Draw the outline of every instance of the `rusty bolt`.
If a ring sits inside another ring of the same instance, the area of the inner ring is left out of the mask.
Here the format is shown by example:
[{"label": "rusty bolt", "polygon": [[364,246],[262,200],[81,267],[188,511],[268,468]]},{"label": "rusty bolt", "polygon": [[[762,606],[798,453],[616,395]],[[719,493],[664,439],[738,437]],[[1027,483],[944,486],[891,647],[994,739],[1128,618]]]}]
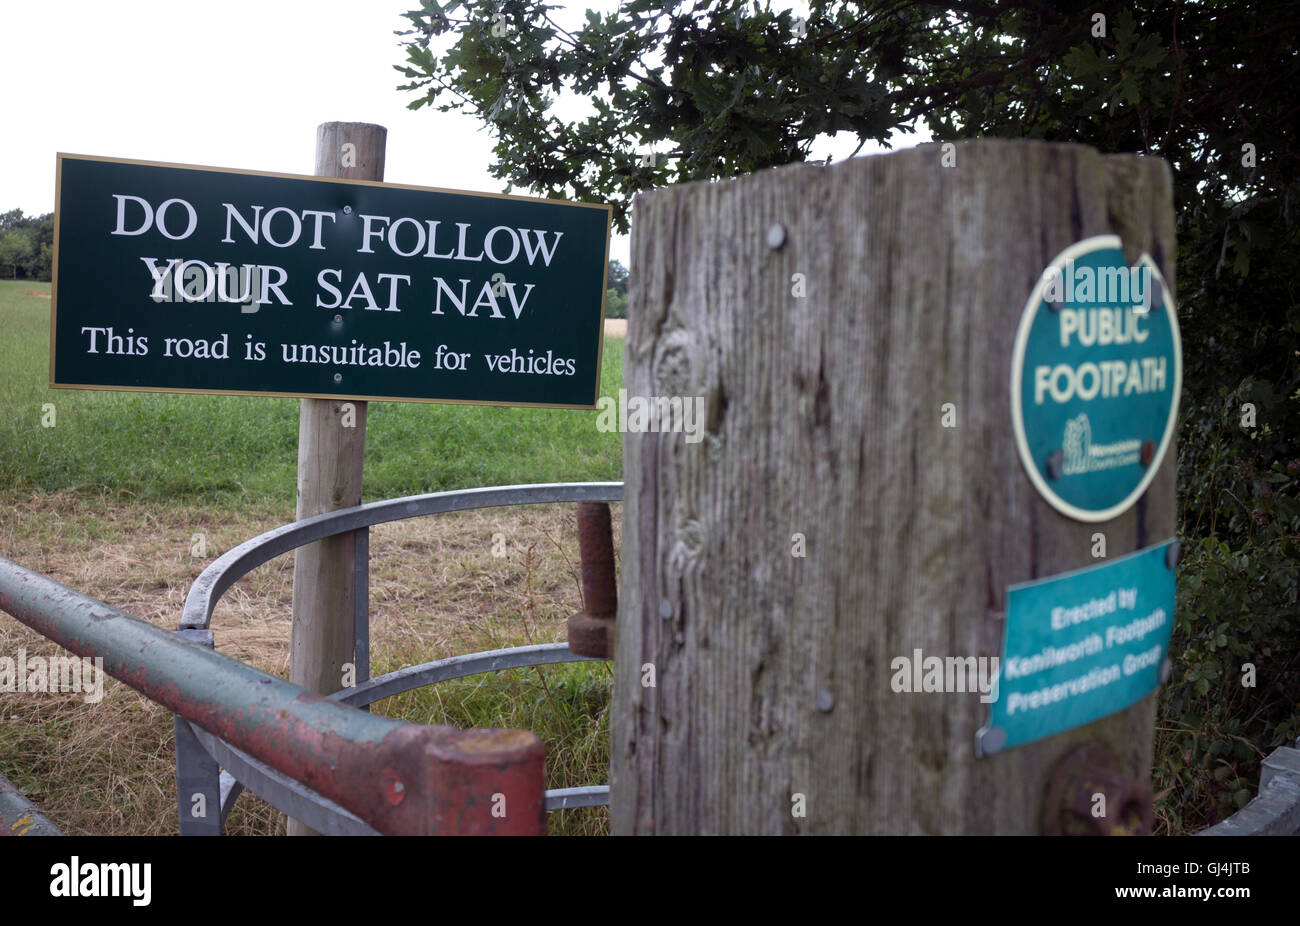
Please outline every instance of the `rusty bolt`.
[{"label": "rusty bolt", "polygon": [[609,504],[602,502],[583,502],[578,504],[578,527],[584,610],[570,617],[568,623],[569,648],[575,654],[606,659],[613,658],[614,638],[614,625],[617,608],[611,514]]},{"label": "rusty bolt", "polygon": [[1140,462],[1143,467],[1149,466],[1154,459],[1155,451],[1155,443],[1151,440],[1147,440],[1142,444],[1140,454]]},{"label": "rusty bolt", "polygon": [[[1060,761],[1050,776],[1043,808],[1042,822],[1044,835],[1150,835],[1153,823],[1153,800],[1149,782],[1124,775],[1118,760],[1106,747],[1096,743],[1090,743],[1071,752]],[[1098,796],[1104,798],[1104,815],[1098,815],[1103,806]]]}]

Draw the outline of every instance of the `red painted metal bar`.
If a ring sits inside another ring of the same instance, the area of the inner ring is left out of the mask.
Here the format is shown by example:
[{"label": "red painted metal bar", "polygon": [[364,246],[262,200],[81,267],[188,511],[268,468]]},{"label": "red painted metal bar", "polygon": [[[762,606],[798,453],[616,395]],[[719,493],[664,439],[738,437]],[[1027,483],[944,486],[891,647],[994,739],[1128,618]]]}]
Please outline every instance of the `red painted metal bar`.
[{"label": "red painted metal bar", "polygon": [[545,833],[544,744],[528,731],[483,729],[463,731],[448,727],[404,723],[363,712],[196,645],[187,643],[152,625],[0,557],[0,609],[79,656],[101,656],[106,673],[263,762],[305,784],[388,835],[540,835]]}]

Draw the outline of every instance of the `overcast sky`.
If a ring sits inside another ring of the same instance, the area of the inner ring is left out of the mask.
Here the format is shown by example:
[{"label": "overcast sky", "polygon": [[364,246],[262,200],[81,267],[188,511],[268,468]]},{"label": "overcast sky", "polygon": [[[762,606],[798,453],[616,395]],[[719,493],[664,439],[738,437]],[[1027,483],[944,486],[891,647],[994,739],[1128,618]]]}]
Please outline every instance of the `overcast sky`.
[{"label": "overcast sky", "polygon": [[[0,59],[0,87],[4,88],[4,128],[0,132],[0,212],[17,207],[32,215],[53,211],[56,152],[301,174],[313,173],[316,125],[330,121],[372,122],[387,126],[386,181],[474,191],[503,192],[504,183],[489,176],[493,139],[475,118],[405,106],[414,96],[394,89],[405,80],[392,67],[405,59],[395,32],[407,27],[401,13],[419,5],[413,0],[244,0],[199,3],[188,0],[72,0],[3,0],[0,22],[5,47]],[[846,157],[857,140],[843,133],[814,147],[814,156]],[[591,0],[570,3],[559,21],[576,24],[585,8],[614,11],[618,0]],[[628,242],[624,236],[613,241],[610,256],[627,263]],[[802,3],[772,3],[774,8],[807,9]]]}]

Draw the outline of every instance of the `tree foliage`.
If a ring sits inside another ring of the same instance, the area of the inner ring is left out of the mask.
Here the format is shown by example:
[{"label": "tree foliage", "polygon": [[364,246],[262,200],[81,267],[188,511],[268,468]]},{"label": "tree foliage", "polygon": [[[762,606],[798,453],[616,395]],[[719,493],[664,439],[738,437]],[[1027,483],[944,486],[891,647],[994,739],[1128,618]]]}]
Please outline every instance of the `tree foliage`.
[{"label": "tree foliage", "polygon": [[619,260],[609,260],[607,274],[607,284],[605,306],[607,318],[626,318],[628,277],[628,270]]},{"label": "tree foliage", "polygon": [[[909,54],[919,51],[930,62],[943,52],[926,34],[930,11],[922,5],[895,2],[884,9],[814,0],[811,19],[802,25],[790,12],[759,9],[739,0],[682,5],[632,0],[607,16],[588,11],[584,25],[572,33],[555,22],[546,4],[532,0],[451,0],[443,4],[424,0],[421,10],[408,12],[407,61],[397,69],[411,81],[400,89],[420,92],[409,106],[470,112],[497,132],[493,175],[544,195],[613,202],[616,226],[626,232],[628,204],[635,191],[669,183],[731,176],[805,159],[818,135],[848,130],[867,138],[886,139],[894,129],[906,129],[927,104],[905,82]],[[563,121],[551,111],[562,90],[588,99],[591,111],[581,120]],[[456,42],[440,53],[438,37],[455,32]]]},{"label": "tree foliage", "polygon": [[14,280],[19,278],[50,281],[52,273],[53,234],[53,214],[25,217],[21,209],[15,209],[0,214],[0,267],[6,268]]},{"label": "tree foliage", "polygon": [[12,271],[13,279],[17,279],[17,272],[18,264],[30,257],[33,249],[32,241],[28,236],[16,231],[0,233],[0,266],[9,267]]}]

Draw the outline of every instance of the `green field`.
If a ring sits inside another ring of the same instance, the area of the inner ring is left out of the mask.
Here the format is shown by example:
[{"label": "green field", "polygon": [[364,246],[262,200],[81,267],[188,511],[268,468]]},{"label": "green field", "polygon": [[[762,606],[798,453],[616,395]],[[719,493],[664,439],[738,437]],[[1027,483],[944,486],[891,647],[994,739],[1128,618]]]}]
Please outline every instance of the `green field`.
[{"label": "green field", "polygon": [[[0,491],[70,490],[157,503],[181,502],[235,504],[294,498],[299,400],[270,397],[182,395],[49,389],[48,380],[50,300],[23,294],[28,290],[48,291],[48,284],[3,281],[0,292]],[[621,479],[621,435],[596,430],[596,411],[375,402],[368,409],[364,487],[364,501],[445,489],[537,482]],[[605,339],[600,393],[615,396],[621,383],[622,339]],[[45,403],[55,406],[55,427],[41,427]]]}]

